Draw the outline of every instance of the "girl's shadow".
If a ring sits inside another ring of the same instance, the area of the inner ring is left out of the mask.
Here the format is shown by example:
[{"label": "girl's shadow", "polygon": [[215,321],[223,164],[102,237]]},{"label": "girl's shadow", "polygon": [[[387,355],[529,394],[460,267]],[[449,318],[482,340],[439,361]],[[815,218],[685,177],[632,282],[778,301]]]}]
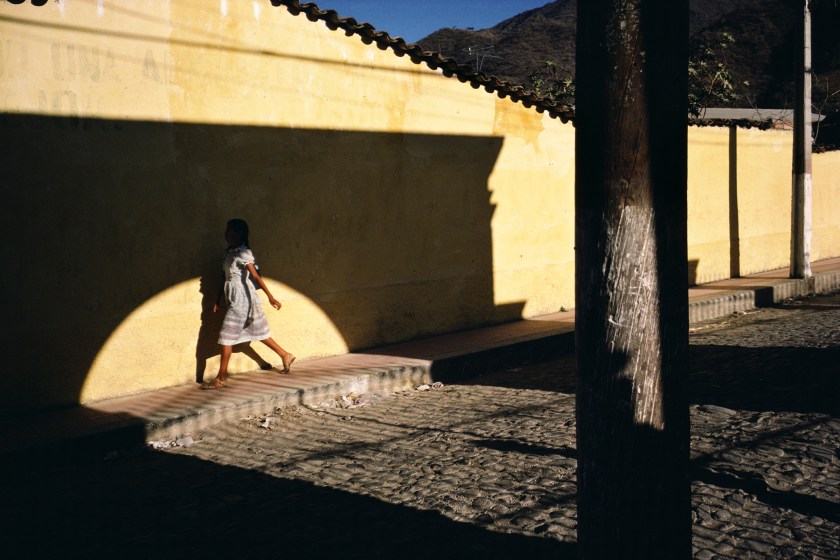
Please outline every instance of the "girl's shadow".
[{"label": "girl's shadow", "polygon": [[[214,313],[213,308],[224,282],[223,276],[218,270],[218,263],[216,266],[206,267],[200,279],[200,293],[202,294],[200,319],[201,323],[197,339],[195,354],[196,359],[195,380],[198,384],[203,382],[208,360],[220,354],[218,339],[224,316],[224,310]],[[246,342],[234,347],[234,352],[242,353],[253,359],[260,369],[268,370],[273,367]],[[210,267],[214,272],[205,270]]]}]

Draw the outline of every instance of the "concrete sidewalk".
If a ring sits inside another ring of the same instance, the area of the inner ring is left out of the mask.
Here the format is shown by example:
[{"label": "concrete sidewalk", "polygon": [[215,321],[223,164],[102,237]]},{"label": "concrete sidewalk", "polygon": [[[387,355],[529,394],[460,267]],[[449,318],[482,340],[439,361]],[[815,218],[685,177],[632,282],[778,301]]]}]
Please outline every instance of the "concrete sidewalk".
[{"label": "concrete sidewalk", "polygon": [[[314,404],[352,393],[391,392],[437,381],[453,382],[481,371],[529,361],[533,362],[574,351],[574,311],[554,314],[501,325],[408,342],[363,352],[297,362],[291,375],[259,371],[234,375],[228,388],[202,392],[194,384],[168,388],[49,413],[3,420],[0,424],[0,454],[7,456],[4,464],[58,454],[106,453],[110,450],[141,445],[148,441],[176,438],[221,421],[268,414],[276,407],[298,404]],[[786,269],[689,288],[689,322],[695,324],[812,293],[826,293],[840,289],[840,258],[812,263],[814,278],[807,280],[790,280]]]}]

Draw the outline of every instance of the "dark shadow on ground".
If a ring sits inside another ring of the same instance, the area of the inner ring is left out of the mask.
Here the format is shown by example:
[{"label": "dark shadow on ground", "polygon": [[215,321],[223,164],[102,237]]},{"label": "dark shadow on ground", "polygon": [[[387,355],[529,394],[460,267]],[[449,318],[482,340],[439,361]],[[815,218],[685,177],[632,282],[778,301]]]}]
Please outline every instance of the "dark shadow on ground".
[{"label": "dark shadow on ground", "polygon": [[523,364],[541,363],[573,352],[575,337],[572,323],[560,321],[539,321],[526,319],[517,321],[511,325],[504,325],[455,334],[454,338],[448,335],[372,349],[371,353],[433,361],[430,374],[434,380],[449,384],[456,383],[470,383],[489,372],[497,372]]},{"label": "dark shadow on ground", "polygon": [[693,480],[732,490],[740,490],[755,496],[764,503],[776,507],[793,510],[805,516],[812,517],[821,517],[835,523],[840,523],[840,510],[838,504],[812,496],[795,492],[775,490],[768,488],[763,478],[755,473],[743,472],[722,472],[718,470],[706,467],[697,469],[693,473]]},{"label": "dark shadow on ground", "polygon": [[575,459],[577,455],[575,449],[571,448],[556,448],[533,444],[514,440],[500,439],[477,439],[472,441],[474,446],[506,452],[514,452],[529,455],[545,456],[556,455],[568,458]]},{"label": "dark shadow on ground", "polygon": [[[740,291],[759,290],[772,290],[773,286],[765,284],[737,284],[739,283],[727,284],[724,281],[706,284],[700,284],[691,286],[691,289],[696,290],[736,290]],[[769,281],[776,281],[789,280],[788,278],[780,277],[768,279]]]},{"label": "dark shadow on ground", "polygon": [[840,417],[840,347],[824,348],[755,347],[704,345],[693,345],[690,350],[691,374],[689,393],[690,402],[698,404],[712,404],[734,409],[812,413],[823,413]]},{"label": "dark shadow on ground", "polygon": [[3,531],[0,535],[0,548],[11,557],[114,558],[283,558],[306,557],[366,558],[480,558],[484,560],[516,558],[575,558],[575,547],[549,539],[497,533],[472,524],[457,522],[431,511],[422,511],[347,492],[187,457],[143,450],[109,461],[91,461],[84,464],[47,464],[13,479],[5,478],[0,486]]},{"label": "dark shadow on ground", "polygon": [[690,288],[694,290],[733,291],[741,292],[744,291],[753,291],[755,304],[758,307],[768,307],[773,305],[774,301],[774,287],[765,285],[743,285],[733,284],[729,285],[711,284],[705,285],[695,285]]},{"label": "dark shadow on ground", "polygon": [[[689,404],[710,404],[736,409],[822,413],[840,417],[840,347],[822,348],[752,347],[692,344],[689,350],[690,367]],[[463,383],[470,384],[574,393],[575,385],[576,357],[570,353],[527,368],[510,365],[473,376]]]},{"label": "dark shadow on ground", "polygon": [[47,413],[0,420],[0,489],[5,484],[14,484],[21,476],[25,477],[46,465],[71,464],[105,456],[117,450],[142,448],[145,444],[146,434],[145,421],[127,413],[111,414],[84,407],[74,407]]},{"label": "dark shadow on ground", "polygon": [[804,299],[802,300],[798,300],[782,305],[774,305],[770,307],[779,309],[796,310],[805,310],[819,312],[823,312],[840,310],[840,305],[831,305],[821,304],[811,299]]},{"label": "dark shadow on ground", "polygon": [[549,360],[541,361],[520,361],[518,365],[510,364],[498,369],[489,369],[484,373],[472,377],[461,383],[469,385],[481,385],[494,386],[515,389],[528,389],[550,391],[569,394],[574,394],[576,385],[576,358],[574,353],[568,353]]}]

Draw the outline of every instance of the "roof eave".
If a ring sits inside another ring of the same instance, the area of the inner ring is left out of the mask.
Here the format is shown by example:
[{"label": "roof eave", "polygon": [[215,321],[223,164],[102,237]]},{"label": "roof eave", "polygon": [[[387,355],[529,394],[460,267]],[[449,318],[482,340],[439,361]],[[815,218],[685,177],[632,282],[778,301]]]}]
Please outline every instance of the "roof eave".
[{"label": "roof eave", "polygon": [[270,0],[272,5],[276,7],[284,6],[293,16],[303,14],[312,22],[323,21],[328,28],[334,31],[341,29],[347,36],[357,35],[366,45],[376,43],[377,47],[383,50],[391,49],[398,57],[408,56],[414,64],[424,64],[432,70],[440,70],[444,76],[450,78],[454,77],[463,83],[468,83],[475,89],[482,88],[489,93],[494,93],[503,99],[509,97],[512,101],[521,103],[527,108],[532,108],[553,118],[559,118],[564,123],[574,120],[574,108],[552,102],[529,91],[524,88],[474,70],[468,66],[458,64],[454,59],[443,56],[436,52],[424,51],[420,45],[407,43],[402,37],[392,37],[386,32],[378,31],[369,23],[358,23],[353,17],[343,18],[334,10],[322,10],[313,2],[301,3],[297,0]]}]

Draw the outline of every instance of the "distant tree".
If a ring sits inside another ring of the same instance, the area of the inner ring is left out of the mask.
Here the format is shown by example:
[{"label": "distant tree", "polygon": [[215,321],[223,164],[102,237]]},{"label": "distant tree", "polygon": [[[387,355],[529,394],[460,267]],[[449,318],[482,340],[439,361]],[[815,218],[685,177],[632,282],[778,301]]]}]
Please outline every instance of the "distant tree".
[{"label": "distant tree", "polygon": [[[840,95],[840,88],[835,88],[831,83],[830,79],[827,77],[821,79],[815,76],[812,109],[814,113],[824,116],[830,115],[829,103]],[[818,120],[814,125],[813,135],[814,139],[814,143],[817,143],[822,127],[822,121]]]},{"label": "distant tree", "polygon": [[554,102],[565,105],[574,105],[575,101],[575,81],[568,72],[560,72],[555,62],[551,60],[544,62],[543,66],[539,69],[535,70],[529,74],[528,79],[535,94]]},{"label": "distant tree", "polygon": [[707,107],[723,107],[733,105],[741,96],[739,92],[742,85],[747,86],[748,82],[738,83],[731,73],[726,58],[727,52],[736,41],[730,33],[720,32],[713,41],[705,41],[697,46],[689,59],[688,68],[688,109],[690,114],[696,117]]},{"label": "distant tree", "polygon": [[[742,96],[741,91],[743,86],[749,86],[748,82],[739,83],[733,75],[727,61],[727,52],[736,41],[730,33],[720,32],[714,40],[706,41],[697,46],[689,60],[688,67],[688,110],[691,115],[699,116],[705,108],[733,106]],[[576,82],[568,71],[561,71],[553,60],[547,60],[542,67],[529,73],[528,80],[532,90],[537,95],[557,103],[573,106],[575,102]]]}]

